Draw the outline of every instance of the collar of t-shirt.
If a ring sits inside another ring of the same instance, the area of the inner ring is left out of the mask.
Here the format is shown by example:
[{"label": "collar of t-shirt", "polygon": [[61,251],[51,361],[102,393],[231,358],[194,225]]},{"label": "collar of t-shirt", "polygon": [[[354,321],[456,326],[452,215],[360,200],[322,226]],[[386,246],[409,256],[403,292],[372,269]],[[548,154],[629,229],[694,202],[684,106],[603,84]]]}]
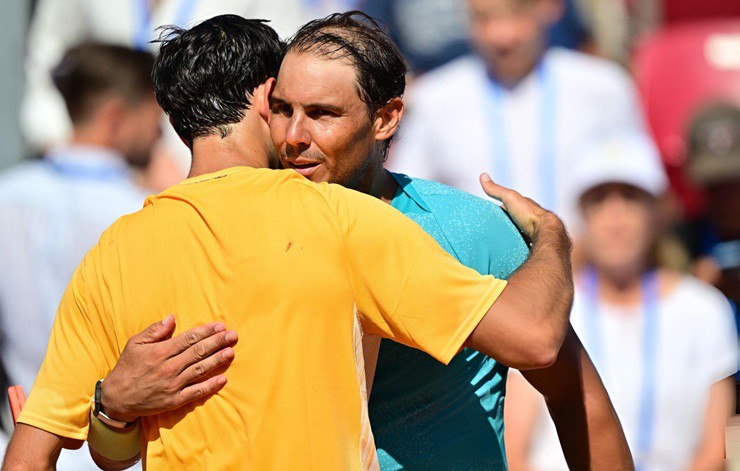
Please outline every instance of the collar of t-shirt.
[{"label": "collar of t-shirt", "polygon": [[44,159],[56,173],[62,176],[94,180],[107,180],[129,178],[131,173],[130,168],[122,154],[110,148],[100,146],[84,145],[67,145],[54,147],[45,154]]},{"label": "collar of t-shirt", "polygon": [[406,175],[392,172],[389,172],[398,184],[398,188],[391,204],[395,208],[405,213],[411,213],[415,212],[424,213],[430,213],[431,209],[414,187],[412,179]]}]

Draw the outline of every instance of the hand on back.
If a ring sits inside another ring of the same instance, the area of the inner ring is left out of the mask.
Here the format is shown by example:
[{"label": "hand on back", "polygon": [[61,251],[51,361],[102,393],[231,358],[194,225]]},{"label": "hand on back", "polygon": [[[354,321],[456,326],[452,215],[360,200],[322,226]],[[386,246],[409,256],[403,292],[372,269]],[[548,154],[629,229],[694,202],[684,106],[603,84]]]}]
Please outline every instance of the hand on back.
[{"label": "hand on back", "polygon": [[238,340],[236,332],[227,330],[222,323],[211,323],[196,327],[171,338],[175,323],[174,316],[170,315],[162,321],[155,323],[128,341],[117,364],[101,385],[103,407],[107,415],[117,420],[129,422],[141,417],[177,409],[184,405],[219,391],[226,383],[226,377],[223,373],[234,358],[233,347]]}]

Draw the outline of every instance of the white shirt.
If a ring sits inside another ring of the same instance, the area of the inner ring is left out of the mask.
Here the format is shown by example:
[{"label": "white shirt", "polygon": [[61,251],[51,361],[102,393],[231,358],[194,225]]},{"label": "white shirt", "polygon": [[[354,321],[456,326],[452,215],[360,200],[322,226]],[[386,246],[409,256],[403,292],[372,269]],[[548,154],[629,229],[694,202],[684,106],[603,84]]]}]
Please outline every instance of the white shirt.
[{"label": "white shirt", "polygon": [[[27,395],[43,360],[58,305],[74,271],[84,256],[97,242],[102,232],[120,216],[141,209],[146,195],[131,180],[127,165],[123,158],[106,149],[86,147],[63,147],[51,150],[46,160],[23,163],[0,174],[0,258],[2,265],[0,272],[0,356],[12,384],[21,384]],[[84,449],[76,453],[82,461],[69,458],[66,450],[61,456],[59,470],[97,469],[86,456],[88,452]]]},{"label": "white shirt", "polygon": [[[499,106],[503,106],[504,133],[511,181],[501,181],[558,213],[570,225],[578,219],[571,209],[567,187],[570,168],[580,147],[615,129],[635,129],[641,133],[645,133],[635,90],[627,74],[615,64],[588,55],[559,48],[552,48],[546,52],[542,60],[548,86],[533,72],[512,89],[504,89]],[[410,107],[391,154],[390,168],[417,177],[435,180],[479,196],[485,196],[479,184],[479,173],[488,172],[495,180],[502,177],[494,166],[496,149],[502,150],[493,140],[500,132],[491,131],[492,112],[489,81],[484,63],[476,56],[465,56],[422,76],[414,85]],[[547,133],[554,138],[554,175],[548,174],[540,165],[540,139]],[[544,131],[540,125],[544,105],[543,90],[554,90],[555,97],[550,102],[554,119],[548,123],[553,127]],[[540,181],[544,177],[554,185],[555,201],[543,201]]]},{"label": "white shirt", "polygon": [[[738,344],[733,316],[729,303],[719,291],[689,276],[682,279],[671,293],[660,300],[658,311],[658,333],[656,346],[655,409],[652,446],[642,469],[653,471],[677,471],[688,468],[699,445],[710,385],[734,374],[737,369]],[[642,343],[643,325],[642,305],[628,308],[599,303],[599,313],[602,344],[600,356],[592,356],[624,429],[631,450],[635,455],[643,369]],[[534,432],[530,457],[534,470],[568,470],[554,428],[543,406]],[[578,287],[570,320],[588,352],[594,352],[594,340],[587,335],[586,325],[587,307],[582,289]]]},{"label": "white shirt", "polygon": [[[42,149],[52,143],[64,141],[69,135],[71,127],[63,100],[50,80],[50,72],[70,47],[87,40],[98,41],[133,47],[140,23],[136,8],[147,0],[39,0],[29,33],[26,68],[27,90],[21,109],[21,124],[26,140],[37,149]],[[194,1],[192,9],[183,9],[191,12],[185,23],[177,26],[188,27],[219,14],[233,13],[244,17],[271,20],[270,24],[283,38],[292,35],[305,18],[300,0],[161,0],[151,15],[151,39],[157,38],[155,28],[177,22],[185,2]],[[179,142],[173,132],[168,136],[174,143]],[[158,48],[158,44],[151,44],[150,49],[155,52]]]}]

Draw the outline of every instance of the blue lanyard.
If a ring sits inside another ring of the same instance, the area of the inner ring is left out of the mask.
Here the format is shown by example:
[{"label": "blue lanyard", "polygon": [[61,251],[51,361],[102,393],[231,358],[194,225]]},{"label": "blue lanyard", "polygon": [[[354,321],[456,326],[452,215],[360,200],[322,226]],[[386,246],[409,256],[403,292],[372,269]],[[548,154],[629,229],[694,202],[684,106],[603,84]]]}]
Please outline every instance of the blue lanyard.
[{"label": "blue lanyard", "polygon": [[[153,36],[155,27],[152,23],[151,12],[149,0],[133,0],[132,4],[133,8],[133,17],[135,22],[134,43],[134,47],[139,50],[148,50],[150,41]],[[198,0],[181,0],[180,4],[178,8],[174,23],[177,26],[184,27],[192,17]]]},{"label": "blue lanyard", "polygon": [[[642,375],[638,422],[638,430],[636,440],[636,471],[643,469],[640,463],[651,448],[653,441],[655,418],[655,402],[656,350],[658,339],[658,317],[660,293],[657,275],[655,271],[651,271],[642,276],[641,289],[644,319],[642,345]],[[598,306],[598,276],[594,268],[587,268],[584,274],[587,306],[586,323],[586,334],[590,341],[590,353],[604,368],[603,335]]]},{"label": "blue lanyard", "polygon": [[[552,73],[542,60],[535,71],[537,80],[540,85],[538,156],[537,164],[538,174],[538,195],[532,195],[544,208],[556,210],[557,196],[555,191],[556,171],[556,90],[556,84]],[[518,187],[514,181],[511,169],[511,162],[518,157],[511,151],[506,134],[506,120],[504,110],[504,88],[497,82],[489,77],[488,82],[487,104],[489,111],[489,126],[492,134],[493,154],[493,168],[491,174],[498,183],[508,187]]]}]

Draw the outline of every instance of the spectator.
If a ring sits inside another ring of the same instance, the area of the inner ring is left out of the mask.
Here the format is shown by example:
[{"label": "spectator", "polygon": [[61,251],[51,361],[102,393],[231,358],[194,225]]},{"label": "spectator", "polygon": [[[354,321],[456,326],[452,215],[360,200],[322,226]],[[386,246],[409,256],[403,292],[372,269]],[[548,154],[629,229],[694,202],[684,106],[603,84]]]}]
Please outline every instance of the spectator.
[{"label": "spectator", "polygon": [[[412,72],[419,74],[429,71],[463,55],[470,53],[467,11],[464,0],[365,0],[360,3],[360,8],[368,14],[383,21],[389,28],[393,38],[409,63]],[[581,17],[576,0],[565,0],[565,12],[562,18],[551,27],[548,36],[548,44],[576,49],[583,46],[588,37],[588,32]]]},{"label": "spectator", "polygon": [[[151,54],[121,47],[96,44],[83,44],[69,51],[53,72],[54,82],[63,98],[73,124],[72,138],[65,144],[50,148],[41,161],[23,163],[0,174],[0,258],[4,266],[0,273],[0,357],[12,383],[21,385],[29,391],[44,357],[56,310],[68,282],[82,257],[98,240],[102,232],[120,216],[140,209],[146,196],[132,181],[132,168],[146,167],[153,145],[160,136],[161,108],[156,104],[150,77],[153,61]],[[85,450],[79,456],[82,461],[66,461],[67,470],[94,469]],[[63,453],[59,468],[64,470],[66,457]]]},{"label": "spectator", "polygon": [[736,310],[740,299],[740,213],[740,108],[731,105],[719,104],[708,108],[699,114],[692,125],[691,136],[691,154],[689,162],[689,169],[694,181],[706,190],[708,205],[708,217],[712,233],[705,242],[710,256],[706,262],[713,266],[712,274],[706,278],[717,286],[733,303]]},{"label": "spectator", "polygon": [[460,0],[367,0],[361,3],[361,9],[370,15],[383,21],[388,27],[394,40],[408,62],[412,73],[420,74],[440,66],[470,51],[468,43],[468,20],[464,2]]},{"label": "spectator", "polygon": [[584,54],[560,48],[546,48],[548,28],[562,16],[563,4],[561,0],[468,0],[471,18],[472,43],[478,54],[458,59],[420,78],[415,88],[413,105],[394,151],[391,164],[396,170],[438,181],[480,195],[478,176],[484,170],[500,183],[515,188],[556,212],[570,225],[575,217],[565,211],[566,182],[572,168],[571,157],[583,143],[612,128],[621,127],[644,133],[636,95],[628,75],[616,65]]},{"label": "spectator", "polygon": [[[574,185],[584,223],[582,239],[588,264],[576,279],[576,292],[571,321],[600,373],[621,421],[638,469],[649,470],[722,469],[726,421],[734,409],[734,386],[732,378],[737,366],[737,339],[729,304],[718,291],[694,278],[656,267],[653,257],[657,234],[657,197],[666,189],[667,183],[662,169],[649,155],[652,151],[641,138],[632,137],[606,143],[585,154],[585,158],[572,168]],[[506,445],[511,468],[544,470],[567,469],[553,428],[546,419],[541,399],[516,375],[510,375],[505,414],[507,430]]]},{"label": "spectator", "polygon": [[[157,37],[156,29],[160,26],[170,24],[185,26],[219,14],[232,13],[246,17],[272,19],[272,25],[281,36],[288,36],[303,22],[300,0],[39,0],[29,32],[28,53],[26,66],[27,88],[21,111],[21,126],[26,139],[35,151],[42,152],[51,145],[68,138],[71,127],[62,99],[49,79],[49,72],[67,49],[83,41],[99,41],[155,52],[159,44],[149,42]],[[162,146],[158,147],[153,160],[149,186],[158,191],[179,181],[188,171],[191,155],[167,124],[163,123],[165,134]]]}]

